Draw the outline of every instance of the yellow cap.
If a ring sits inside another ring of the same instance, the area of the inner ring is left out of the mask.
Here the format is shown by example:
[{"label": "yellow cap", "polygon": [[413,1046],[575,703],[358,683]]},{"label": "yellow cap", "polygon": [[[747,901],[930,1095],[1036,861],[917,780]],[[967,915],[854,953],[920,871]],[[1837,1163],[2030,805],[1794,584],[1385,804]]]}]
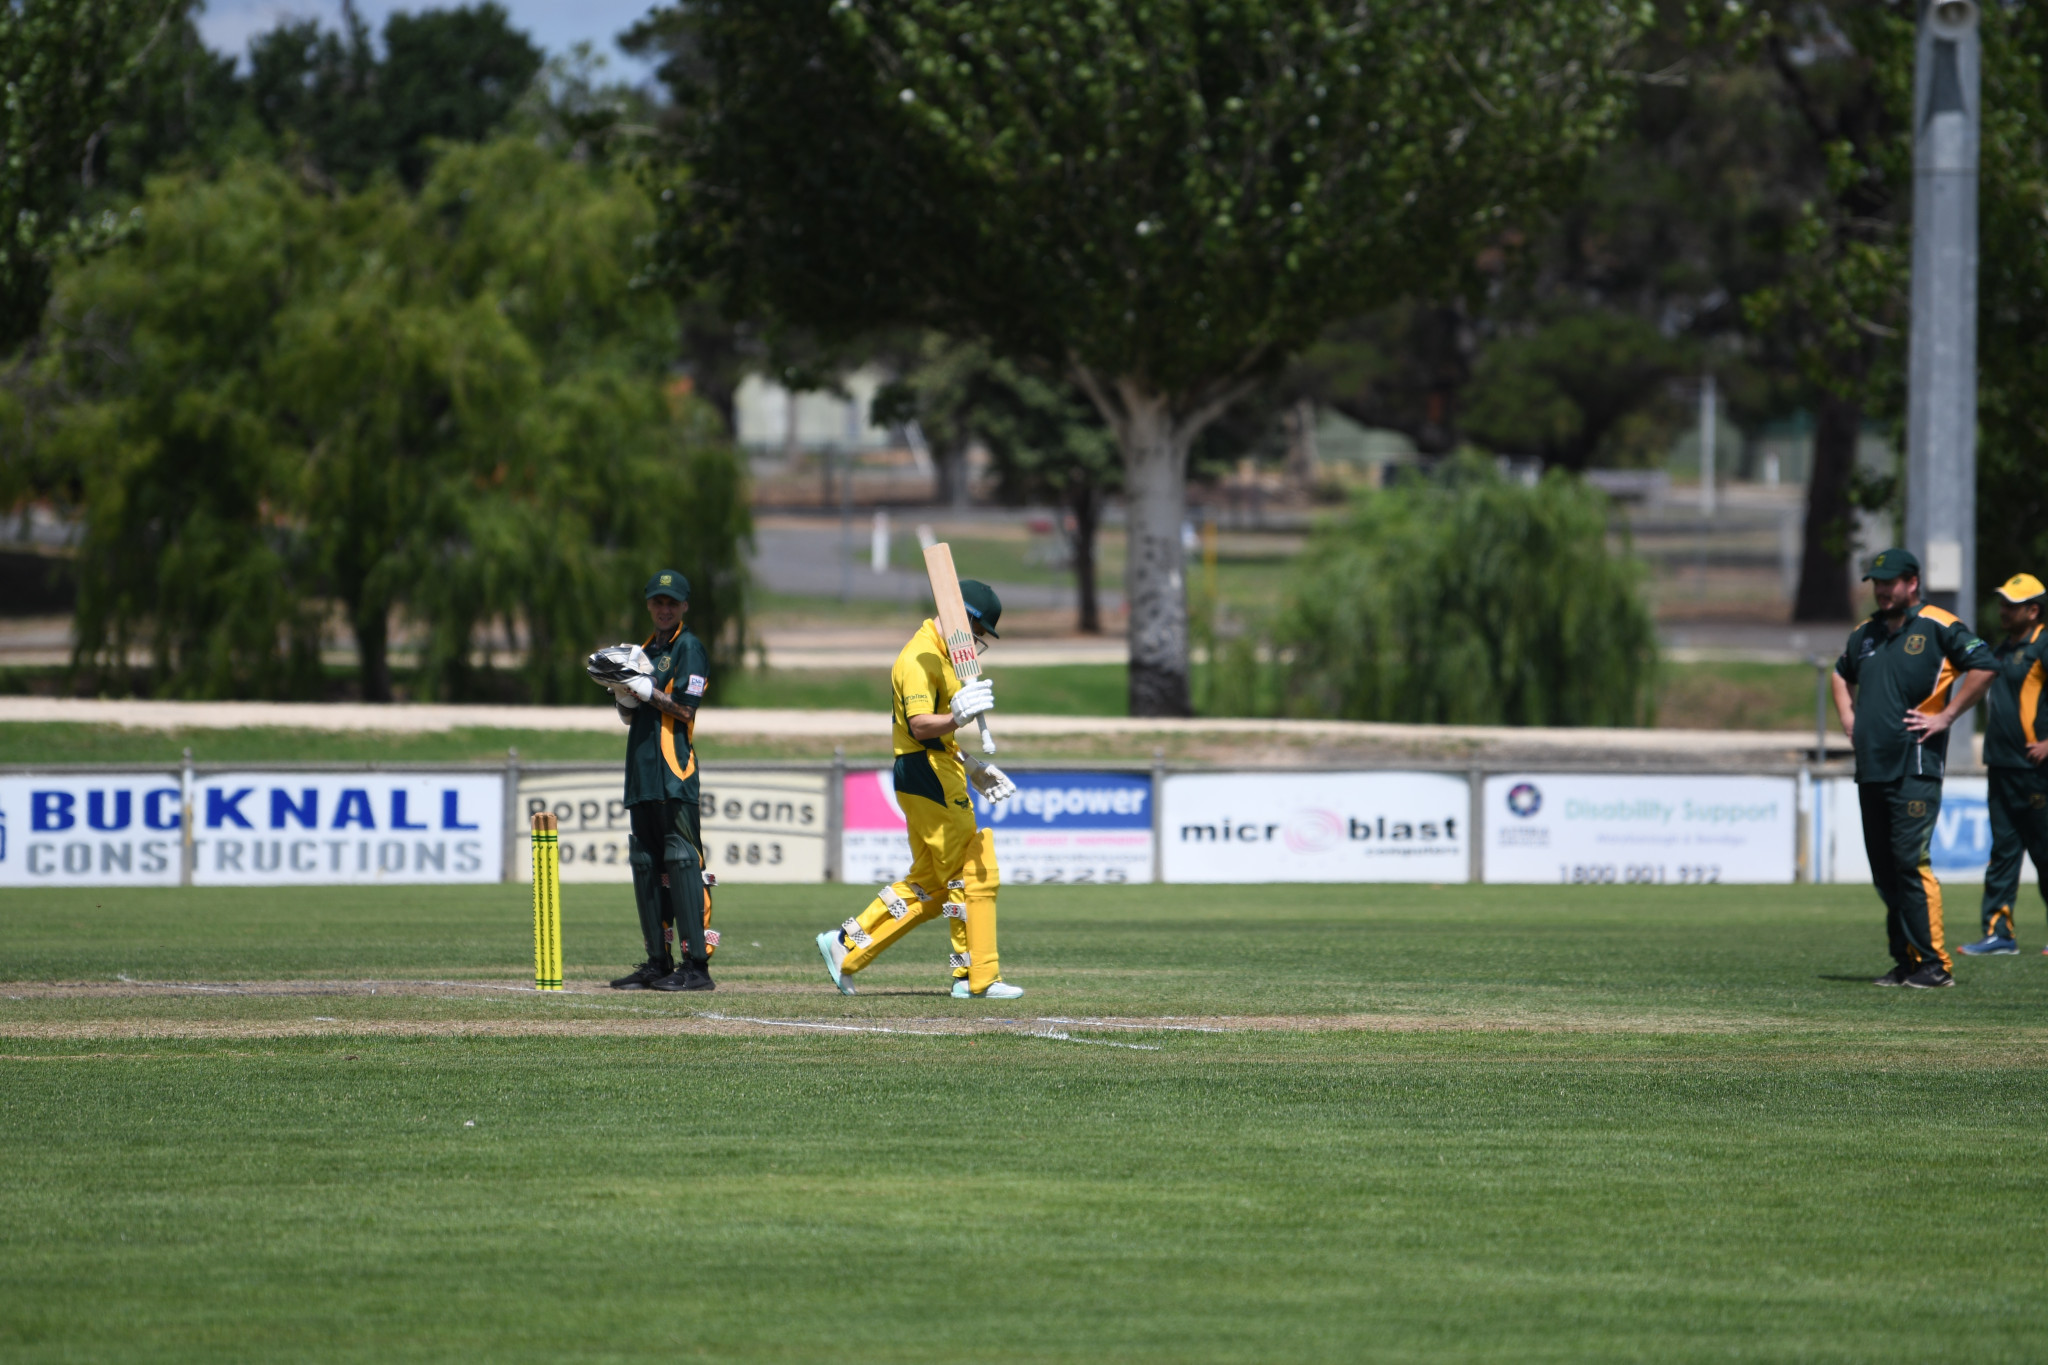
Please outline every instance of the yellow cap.
[{"label": "yellow cap", "polygon": [[2020,573],[2013,576],[1997,589],[1997,594],[2012,604],[2019,604],[2034,600],[2048,593],[2048,586],[2044,586],[2041,580],[2028,573]]}]

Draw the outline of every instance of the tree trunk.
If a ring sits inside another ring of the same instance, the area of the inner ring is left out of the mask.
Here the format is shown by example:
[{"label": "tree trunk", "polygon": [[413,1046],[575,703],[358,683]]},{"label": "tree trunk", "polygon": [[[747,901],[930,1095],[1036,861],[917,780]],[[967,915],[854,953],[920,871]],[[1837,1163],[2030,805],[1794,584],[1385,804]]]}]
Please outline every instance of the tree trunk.
[{"label": "tree trunk", "polygon": [[1126,576],[1129,652],[1129,710],[1133,717],[1192,715],[1189,682],[1189,635],[1181,533],[1185,516],[1185,471],[1193,430],[1175,421],[1168,398],[1127,383],[1119,385],[1123,418],[1118,433],[1126,470],[1127,569]]},{"label": "tree trunk", "polygon": [[360,689],[363,701],[385,703],[392,701],[392,686],[388,655],[389,645],[388,604],[380,601],[355,606],[350,615],[358,652]]},{"label": "tree trunk", "polygon": [[1101,499],[1100,491],[1091,479],[1078,478],[1069,493],[1069,505],[1075,520],[1072,548],[1078,611],[1077,629],[1083,634],[1100,634],[1102,630],[1099,603],[1096,551]]},{"label": "tree trunk", "polygon": [[937,476],[936,500],[940,505],[953,508],[966,508],[969,504],[969,493],[968,443],[964,438],[947,445],[939,454],[935,464]]},{"label": "tree trunk", "polygon": [[1793,611],[1794,622],[1839,622],[1854,619],[1848,584],[1848,560],[1853,551],[1853,508],[1849,500],[1861,423],[1860,403],[1830,394],[1821,398],[1814,440],[1800,579]]}]

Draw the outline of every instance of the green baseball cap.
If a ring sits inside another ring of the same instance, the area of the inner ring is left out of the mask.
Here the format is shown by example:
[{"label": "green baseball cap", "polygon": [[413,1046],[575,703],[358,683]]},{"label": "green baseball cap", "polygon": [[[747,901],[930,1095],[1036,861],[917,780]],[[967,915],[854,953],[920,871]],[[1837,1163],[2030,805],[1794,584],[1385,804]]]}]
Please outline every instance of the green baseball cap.
[{"label": "green baseball cap", "polygon": [[989,585],[978,580],[961,579],[959,585],[964,605],[970,617],[979,624],[989,637],[1000,638],[995,628],[1000,618],[1002,607],[999,597]]},{"label": "green baseball cap", "polygon": [[644,593],[644,598],[651,599],[658,596],[665,596],[686,604],[690,599],[690,585],[688,579],[680,571],[665,569],[658,572],[648,581]]},{"label": "green baseball cap", "polygon": [[1916,556],[1902,548],[1890,548],[1879,553],[1871,562],[1863,578],[1866,582],[1872,580],[1889,581],[1909,574],[1916,577],[1921,576],[1921,566]]}]

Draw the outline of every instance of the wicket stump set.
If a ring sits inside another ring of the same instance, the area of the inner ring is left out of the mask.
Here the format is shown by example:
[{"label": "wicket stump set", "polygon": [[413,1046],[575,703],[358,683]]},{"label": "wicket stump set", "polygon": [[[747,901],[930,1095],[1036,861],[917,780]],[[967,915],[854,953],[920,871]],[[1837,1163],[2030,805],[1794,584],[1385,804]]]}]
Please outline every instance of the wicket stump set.
[{"label": "wicket stump set", "polygon": [[554,815],[543,812],[531,816],[533,864],[533,885],[536,991],[560,991],[564,988],[561,947],[559,857],[557,820]]}]

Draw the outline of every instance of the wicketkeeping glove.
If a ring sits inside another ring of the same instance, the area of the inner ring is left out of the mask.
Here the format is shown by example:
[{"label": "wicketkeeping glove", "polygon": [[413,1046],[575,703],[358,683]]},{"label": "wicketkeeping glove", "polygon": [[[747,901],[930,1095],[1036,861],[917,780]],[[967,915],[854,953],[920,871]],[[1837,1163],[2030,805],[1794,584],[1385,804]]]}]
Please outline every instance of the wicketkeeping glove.
[{"label": "wicketkeeping glove", "polygon": [[969,781],[989,802],[998,803],[1017,794],[1019,788],[998,768],[964,753],[962,757],[966,762]]},{"label": "wicketkeeping glove", "polygon": [[951,710],[956,726],[964,726],[976,717],[993,710],[992,681],[985,679],[979,679],[962,687],[951,699]]},{"label": "wicketkeeping glove", "polygon": [[643,675],[634,675],[626,680],[626,687],[638,702],[646,702],[650,700],[655,690],[651,678]]},{"label": "wicketkeeping glove", "polygon": [[598,685],[610,687],[616,692],[617,686],[628,682],[631,678],[652,675],[652,664],[642,646],[623,643],[598,650],[588,657],[585,670]]}]

